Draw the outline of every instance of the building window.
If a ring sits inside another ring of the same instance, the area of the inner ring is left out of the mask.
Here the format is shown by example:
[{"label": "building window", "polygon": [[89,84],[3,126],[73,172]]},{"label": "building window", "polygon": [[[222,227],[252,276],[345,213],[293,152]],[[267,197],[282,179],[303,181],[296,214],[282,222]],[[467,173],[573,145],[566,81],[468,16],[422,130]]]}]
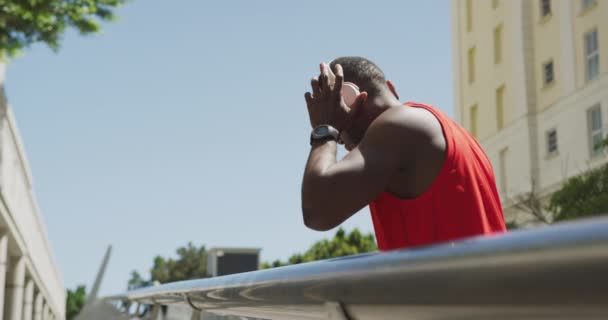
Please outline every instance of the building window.
[{"label": "building window", "polygon": [[556,129],[552,129],[547,132],[546,136],[547,146],[547,154],[550,155],[557,153],[558,149],[557,137],[557,133]]},{"label": "building window", "polygon": [[599,57],[598,34],[597,29],[586,33],[584,37],[585,37],[585,47],[586,69],[586,80],[588,81],[593,80],[597,78],[599,74]]},{"label": "building window", "polygon": [[587,111],[588,116],[588,120],[590,143],[591,157],[601,154],[602,149],[604,140],[602,124],[602,120],[601,109],[600,105],[596,105]]},{"label": "building window", "polygon": [[553,83],[554,81],[554,65],[552,60],[543,65],[543,73],[544,85],[547,86]]},{"label": "building window", "polygon": [[588,9],[596,5],[597,4],[596,0],[582,0],[581,3],[581,8],[583,11]]},{"label": "building window", "polygon": [[498,8],[500,3],[499,0],[492,0],[492,5],[493,9],[494,9]]},{"label": "building window", "polygon": [[477,137],[478,132],[477,131],[478,111],[478,107],[477,105],[473,105],[470,109],[470,124],[471,134],[476,137]]},{"label": "building window", "polygon": [[473,47],[468,50],[468,79],[469,83],[473,83],[475,80],[475,47]]},{"label": "building window", "polygon": [[506,87],[502,86],[496,90],[496,116],[497,126],[498,130],[502,130],[504,127],[504,94],[505,88]]},{"label": "building window", "polygon": [[541,12],[541,17],[543,17],[543,18],[551,16],[551,0],[540,0]]},{"label": "building window", "polygon": [[494,29],[494,62],[497,64],[501,62],[502,58],[502,32],[503,28],[501,24]]},{"label": "building window", "polygon": [[500,192],[504,195],[507,191],[508,187],[507,174],[507,166],[508,148],[503,148],[499,153],[500,176]]},{"label": "building window", "polygon": [[472,14],[473,7],[472,0],[466,0],[466,26],[467,32],[471,32],[473,27],[473,20],[472,22],[473,16],[473,12]]}]

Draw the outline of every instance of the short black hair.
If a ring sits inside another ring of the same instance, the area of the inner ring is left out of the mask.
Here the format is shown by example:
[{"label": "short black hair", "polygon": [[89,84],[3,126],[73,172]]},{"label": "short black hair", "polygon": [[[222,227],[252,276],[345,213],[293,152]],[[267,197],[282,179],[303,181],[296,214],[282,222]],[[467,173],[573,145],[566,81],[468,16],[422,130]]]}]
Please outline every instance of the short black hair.
[{"label": "short black hair", "polygon": [[373,95],[378,94],[382,88],[386,85],[386,81],[384,73],[375,63],[370,60],[363,57],[351,56],[335,58],[330,64],[332,70],[335,70],[335,65],[339,64],[343,67],[345,81],[353,82],[361,87],[361,90]]}]

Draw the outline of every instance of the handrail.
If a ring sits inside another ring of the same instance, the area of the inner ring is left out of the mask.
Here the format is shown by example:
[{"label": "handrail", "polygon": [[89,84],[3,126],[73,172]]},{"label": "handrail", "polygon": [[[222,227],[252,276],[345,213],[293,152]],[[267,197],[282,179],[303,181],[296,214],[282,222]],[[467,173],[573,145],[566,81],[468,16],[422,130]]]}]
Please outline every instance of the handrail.
[{"label": "handrail", "polygon": [[508,317],[524,316],[578,319],[608,316],[608,217],[591,219],[499,235],[472,238],[451,243],[403,250],[346,257],[239,274],[173,283],[141,289],[105,298],[155,305],[186,303],[198,310],[271,319],[321,319],[338,318],[330,309],[342,307],[343,319],[397,319],[405,317],[442,319],[463,316],[469,319],[484,318],[497,315]]}]

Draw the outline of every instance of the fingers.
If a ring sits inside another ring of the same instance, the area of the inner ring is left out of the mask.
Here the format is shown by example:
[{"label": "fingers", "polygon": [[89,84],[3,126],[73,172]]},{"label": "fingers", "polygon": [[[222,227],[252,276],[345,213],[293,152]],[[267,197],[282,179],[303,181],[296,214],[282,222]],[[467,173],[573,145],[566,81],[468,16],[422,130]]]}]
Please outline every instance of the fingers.
[{"label": "fingers", "polygon": [[321,62],[320,67],[320,73],[321,81],[320,88],[322,92],[322,93],[326,93],[330,90],[329,75],[326,64]]},{"label": "fingers", "polygon": [[[324,63],[319,64],[320,74],[318,78],[311,79],[312,95],[313,98],[317,98],[323,96],[331,96],[336,98],[341,99],[341,95],[340,92],[342,88],[343,84],[344,77],[343,70],[342,66],[338,64],[335,65],[335,76],[332,72],[329,65]],[[331,77],[334,79],[334,84],[330,83],[330,73],[332,73]]]},{"label": "fingers", "polygon": [[312,102],[312,94],[310,92],[306,92],[305,94],[305,98],[307,105],[310,105]]},{"label": "fingers", "polygon": [[319,81],[316,77],[311,79],[311,86],[313,91],[312,94],[314,97],[318,97],[320,94],[320,90]]},{"label": "fingers", "polygon": [[336,64],[335,67],[335,82],[333,90],[334,93],[337,93],[337,96],[340,96],[341,89],[343,84],[343,80],[344,78],[342,66],[340,64]]}]

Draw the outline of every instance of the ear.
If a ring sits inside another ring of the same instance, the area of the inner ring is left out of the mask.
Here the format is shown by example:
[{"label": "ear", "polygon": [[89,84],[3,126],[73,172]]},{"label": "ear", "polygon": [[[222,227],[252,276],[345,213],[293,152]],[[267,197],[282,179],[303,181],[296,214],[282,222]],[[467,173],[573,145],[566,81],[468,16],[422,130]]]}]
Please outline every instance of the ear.
[{"label": "ear", "polygon": [[399,96],[393,84],[390,80],[387,80],[386,83],[389,89],[394,95],[399,101]]}]

